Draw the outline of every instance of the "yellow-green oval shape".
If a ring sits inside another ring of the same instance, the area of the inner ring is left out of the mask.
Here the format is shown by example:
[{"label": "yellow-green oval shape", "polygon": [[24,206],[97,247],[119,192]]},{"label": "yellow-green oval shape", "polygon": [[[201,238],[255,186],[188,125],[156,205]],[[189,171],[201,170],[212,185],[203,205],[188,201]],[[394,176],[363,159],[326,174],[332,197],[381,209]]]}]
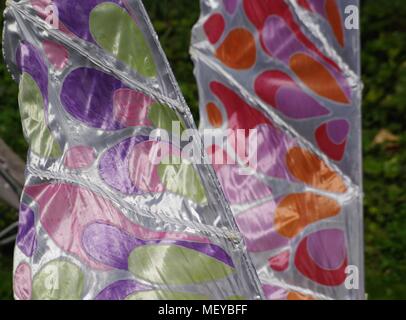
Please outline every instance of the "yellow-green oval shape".
[{"label": "yellow-green oval shape", "polygon": [[53,136],[46,123],[44,107],[44,100],[39,87],[33,78],[27,73],[23,73],[20,79],[19,88],[19,96],[18,98],[22,124],[25,137],[30,145],[30,150],[35,154],[41,157],[48,158],[59,158],[62,154],[61,148]]},{"label": "yellow-green oval shape", "polygon": [[156,74],[156,67],[153,58],[152,52],[142,32],[125,9],[115,4],[106,2],[97,6],[91,11],[89,25],[90,31],[97,44],[118,59],[123,62],[143,76],[148,77],[154,77]]},{"label": "yellow-green oval shape", "polygon": [[78,300],[82,299],[84,283],[84,275],[80,268],[74,264],[70,262],[62,260],[53,260],[44,266],[34,277],[32,295],[33,300]]},{"label": "yellow-green oval shape", "polygon": [[179,135],[185,130],[185,126],[182,120],[178,116],[176,112],[169,107],[158,103],[153,104],[151,107],[148,116],[149,119],[156,128],[164,129],[169,133],[173,131],[172,128],[172,122],[178,122],[180,129]]},{"label": "yellow-green oval shape", "polygon": [[225,278],[235,272],[233,268],[218,260],[195,250],[174,245],[149,245],[143,246],[136,249],[130,254],[128,262],[130,272],[137,278],[157,284],[174,285],[186,285],[199,283],[210,282]]},{"label": "yellow-green oval shape", "polygon": [[185,197],[193,201],[198,204],[203,204],[207,203],[206,193],[201,181],[200,177],[194,168],[192,164],[184,162],[180,164],[181,160],[176,161],[176,157],[172,157],[172,163],[161,163],[158,167],[158,174],[162,182],[165,186],[167,190],[174,193]]}]

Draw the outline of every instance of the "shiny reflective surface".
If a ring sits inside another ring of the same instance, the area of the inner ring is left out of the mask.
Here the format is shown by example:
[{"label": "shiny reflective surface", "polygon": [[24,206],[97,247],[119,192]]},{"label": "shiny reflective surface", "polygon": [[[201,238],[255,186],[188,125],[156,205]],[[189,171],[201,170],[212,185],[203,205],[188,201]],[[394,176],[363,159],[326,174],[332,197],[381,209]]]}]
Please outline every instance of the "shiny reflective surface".
[{"label": "shiny reflective surface", "polygon": [[[344,29],[345,6],[359,4],[357,0],[232,0],[201,0],[201,16],[194,29],[191,50],[200,91],[201,128],[207,136],[217,136],[219,129],[245,130],[245,139],[238,141],[231,139],[206,148],[212,151],[212,158],[219,154],[237,157],[237,165],[214,165],[223,189],[230,203],[261,281],[265,298],[272,300],[349,299],[364,299],[363,266],[361,150],[360,117],[361,96],[359,30]],[[242,150],[255,135],[247,130],[256,130],[256,162],[252,164]],[[348,286],[346,268],[350,265],[357,268],[359,277],[358,287]],[[244,166],[253,174],[245,176],[240,173]]]},{"label": "shiny reflective surface", "polygon": [[[90,0],[86,1],[48,0],[24,0],[9,3],[5,15],[4,52],[9,69],[20,85],[19,103],[25,135],[31,146],[27,162],[26,183],[22,199],[18,237],[15,250],[14,293],[16,299],[96,299],[100,300],[187,299],[225,299],[232,297],[260,298],[262,294],[258,279],[226,200],[221,194],[219,185],[209,165],[194,165],[181,154],[176,133],[161,137],[149,136],[154,129],[163,129],[172,133],[172,122],[177,120],[181,131],[194,127],[191,115],[152,29],[141,0]],[[50,25],[48,6],[59,9],[59,25]],[[156,149],[162,151],[158,162]],[[166,163],[167,158],[178,161]]]}]

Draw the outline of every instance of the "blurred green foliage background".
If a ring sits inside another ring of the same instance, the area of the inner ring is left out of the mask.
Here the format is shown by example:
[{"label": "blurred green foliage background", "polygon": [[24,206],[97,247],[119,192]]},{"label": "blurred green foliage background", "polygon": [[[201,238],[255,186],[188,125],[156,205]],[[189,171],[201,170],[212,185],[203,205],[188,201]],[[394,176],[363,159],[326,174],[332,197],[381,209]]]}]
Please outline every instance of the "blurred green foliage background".
[{"label": "blurred green foliage background", "polygon": [[[363,0],[361,9],[362,31],[362,57],[363,79],[365,85],[363,111],[363,133],[365,196],[365,218],[366,274],[367,291],[370,299],[406,299],[406,135],[405,131],[406,115],[406,2],[402,0]],[[184,94],[196,118],[198,117],[198,97],[196,83],[193,74],[193,66],[188,53],[192,27],[199,15],[199,7],[198,0],[144,0],[145,4]],[[1,60],[0,67],[0,135],[24,160],[27,147],[22,135],[17,104],[17,85],[13,82]],[[0,299],[12,299],[11,273],[13,246],[0,248]],[[0,203],[0,229],[12,220],[16,213],[4,204]],[[4,9],[4,0],[1,0],[0,9]]]}]

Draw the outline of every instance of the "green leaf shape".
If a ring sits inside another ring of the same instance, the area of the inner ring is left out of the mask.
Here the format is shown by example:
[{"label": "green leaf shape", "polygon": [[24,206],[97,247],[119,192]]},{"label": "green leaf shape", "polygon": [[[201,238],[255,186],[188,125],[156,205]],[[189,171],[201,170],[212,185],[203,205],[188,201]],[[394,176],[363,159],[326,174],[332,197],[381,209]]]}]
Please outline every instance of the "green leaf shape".
[{"label": "green leaf shape", "polygon": [[114,4],[105,2],[95,7],[91,12],[89,25],[91,33],[98,45],[135,70],[141,75],[147,77],[152,77],[156,76],[156,69],[151,50],[145,39],[143,34],[126,10]]},{"label": "green leaf shape", "polygon": [[195,250],[182,247],[175,245],[147,245],[135,249],[130,255],[128,262],[130,272],[135,276],[139,278],[152,283],[170,285],[187,285],[214,281],[225,278],[233,273],[235,269],[220,261]]},{"label": "green leaf shape", "polygon": [[126,298],[126,300],[210,300],[210,298],[206,296],[198,294],[192,293],[180,292],[176,292],[159,290],[157,291],[149,291],[139,292],[131,295]]},{"label": "green leaf shape", "polygon": [[37,155],[46,158],[57,158],[61,156],[62,152],[60,147],[47,126],[45,118],[44,103],[44,99],[38,86],[34,79],[27,73],[23,73],[20,80],[19,91],[19,102],[21,118],[24,133],[30,145],[31,151]]},{"label": "green leaf shape", "polygon": [[185,126],[182,120],[178,116],[175,111],[167,106],[156,103],[156,104],[152,105],[149,112],[148,117],[154,126],[161,129],[165,130],[169,133],[172,132],[172,122],[180,122],[180,134],[185,130]]},{"label": "green leaf shape", "polygon": [[185,197],[199,204],[207,203],[205,191],[200,178],[192,164],[183,162],[175,157],[171,157],[172,160],[162,163],[158,167],[158,174],[162,182],[165,186],[167,190],[174,193]]},{"label": "green leaf shape", "polygon": [[74,264],[63,260],[53,260],[47,264],[34,276],[33,283],[33,289],[32,296],[34,300],[79,300],[82,298],[84,283],[84,275],[80,268]]}]

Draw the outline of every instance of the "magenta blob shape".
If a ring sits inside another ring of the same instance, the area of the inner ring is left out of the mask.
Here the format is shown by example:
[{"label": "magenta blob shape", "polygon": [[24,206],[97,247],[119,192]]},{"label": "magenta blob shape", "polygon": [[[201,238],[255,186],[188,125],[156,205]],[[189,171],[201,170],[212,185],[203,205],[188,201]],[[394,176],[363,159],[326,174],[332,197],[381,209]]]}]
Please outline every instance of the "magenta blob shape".
[{"label": "magenta blob shape", "polygon": [[338,229],[330,229],[328,230],[322,230],[312,234],[308,237],[307,242],[307,246],[309,254],[312,258],[321,268],[329,270],[335,270],[339,268],[343,262],[347,255],[347,250],[346,246],[345,235],[343,231]]},{"label": "magenta blob shape", "polygon": [[327,123],[327,131],[328,135],[333,142],[338,145],[344,142],[349,134],[350,126],[347,120],[341,119],[339,120],[334,120]]}]

